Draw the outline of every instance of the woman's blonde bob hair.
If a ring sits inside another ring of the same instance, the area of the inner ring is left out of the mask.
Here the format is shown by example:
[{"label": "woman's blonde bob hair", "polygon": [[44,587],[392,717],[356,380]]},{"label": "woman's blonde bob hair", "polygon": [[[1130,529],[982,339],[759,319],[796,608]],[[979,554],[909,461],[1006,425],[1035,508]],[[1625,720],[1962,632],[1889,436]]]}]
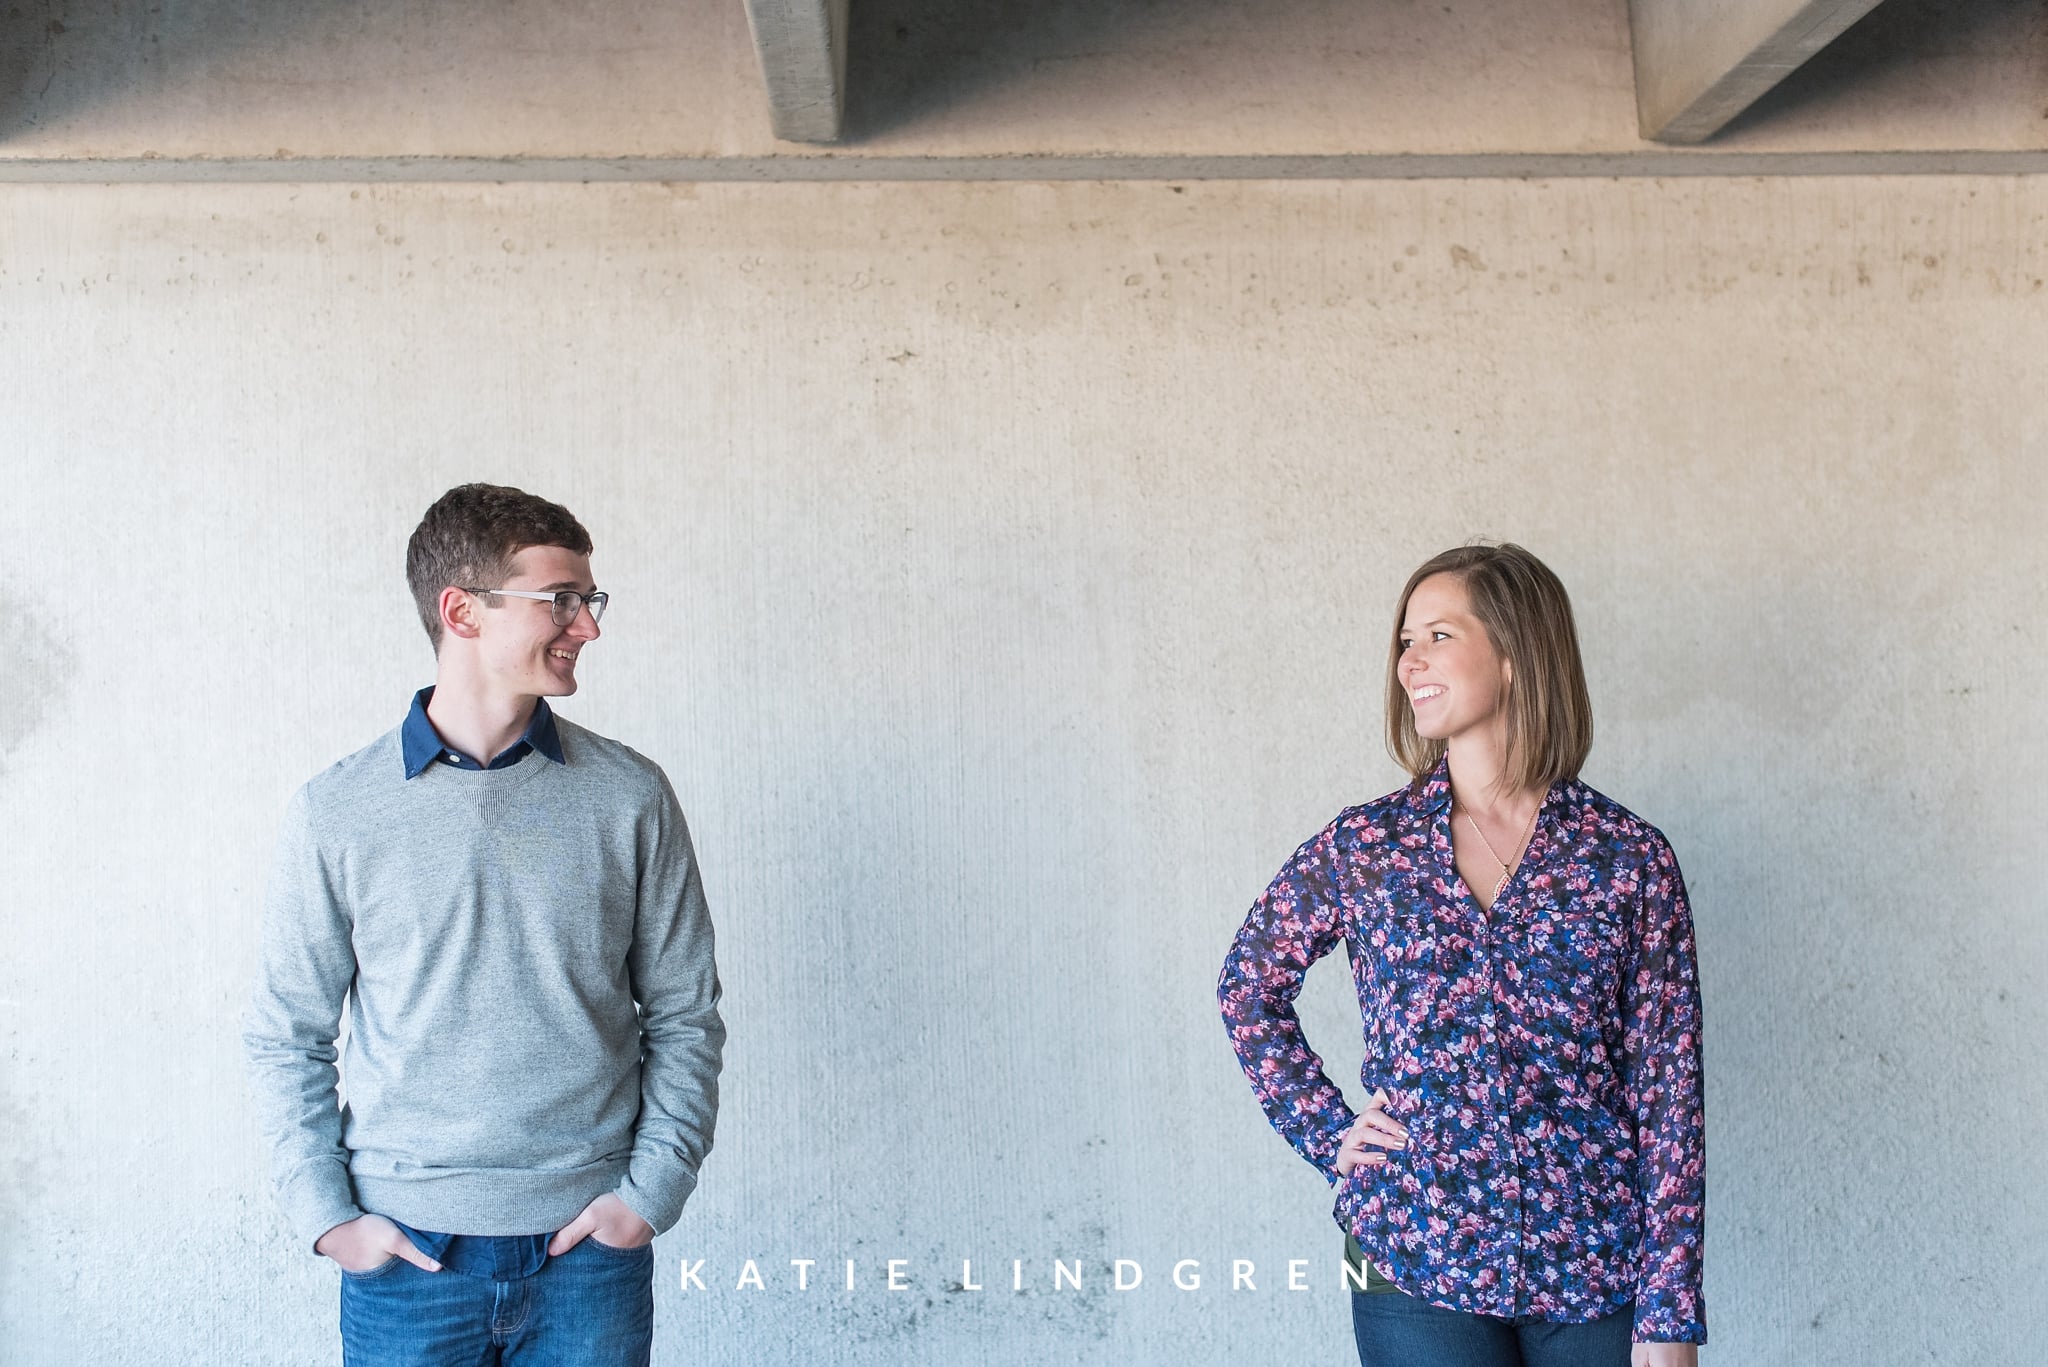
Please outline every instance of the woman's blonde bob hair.
[{"label": "woman's blonde bob hair", "polygon": [[1430,558],[1408,578],[1395,612],[1387,673],[1387,741],[1390,754],[1416,780],[1433,771],[1445,754],[1445,741],[1421,738],[1414,727],[1412,703],[1399,678],[1402,628],[1410,597],[1419,584],[1437,573],[1457,575],[1467,590],[1472,611],[1494,647],[1510,664],[1510,682],[1504,698],[1506,746],[1500,791],[1545,790],[1557,780],[1576,777],[1591,747],[1593,732],[1591,710],[1570,602],[1561,581],[1538,558],[1517,544],[1459,546]]}]

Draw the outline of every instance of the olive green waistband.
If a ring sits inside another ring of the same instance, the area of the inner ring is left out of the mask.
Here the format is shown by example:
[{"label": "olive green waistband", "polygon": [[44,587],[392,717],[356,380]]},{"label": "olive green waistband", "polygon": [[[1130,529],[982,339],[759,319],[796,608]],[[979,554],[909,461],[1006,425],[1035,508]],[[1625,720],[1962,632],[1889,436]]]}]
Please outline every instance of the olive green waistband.
[{"label": "olive green waistband", "polygon": [[1365,1256],[1355,1237],[1347,1234],[1345,1246],[1345,1260],[1352,1273],[1346,1280],[1346,1286],[1355,1292],[1359,1290],[1356,1278],[1362,1266],[1364,1273],[1363,1294],[1394,1292],[1399,1288],[1382,1276],[1378,1270]]}]

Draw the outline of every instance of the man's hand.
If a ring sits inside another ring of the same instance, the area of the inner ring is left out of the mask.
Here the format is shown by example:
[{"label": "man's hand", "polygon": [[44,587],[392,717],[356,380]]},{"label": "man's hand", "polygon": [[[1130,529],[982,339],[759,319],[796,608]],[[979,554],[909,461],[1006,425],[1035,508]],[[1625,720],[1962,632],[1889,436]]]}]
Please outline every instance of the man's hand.
[{"label": "man's hand", "polygon": [[368,1272],[395,1255],[429,1272],[440,1272],[441,1265],[420,1251],[389,1218],[371,1212],[329,1229],[316,1243],[314,1252],[329,1257],[348,1272]]},{"label": "man's hand", "polygon": [[654,1229],[614,1193],[606,1193],[596,1198],[572,1221],[555,1234],[548,1247],[549,1256],[559,1256],[588,1236],[595,1235],[600,1243],[611,1247],[625,1249],[637,1248],[652,1241]]},{"label": "man's hand", "polygon": [[1361,1163],[1376,1166],[1387,1162],[1387,1155],[1367,1146],[1375,1146],[1379,1149],[1405,1148],[1408,1136],[1405,1128],[1386,1114],[1384,1108],[1390,1099],[1384,1089],[1376,1089],[1342,1141],[1333,1165],[1341,1177]]},{"label": "man's hand", "polygon": [[1698,1361],[1697,1346],[1689,1343],[1638,1343],[1632,1345],[1630,1367],[1697,1367]]}]

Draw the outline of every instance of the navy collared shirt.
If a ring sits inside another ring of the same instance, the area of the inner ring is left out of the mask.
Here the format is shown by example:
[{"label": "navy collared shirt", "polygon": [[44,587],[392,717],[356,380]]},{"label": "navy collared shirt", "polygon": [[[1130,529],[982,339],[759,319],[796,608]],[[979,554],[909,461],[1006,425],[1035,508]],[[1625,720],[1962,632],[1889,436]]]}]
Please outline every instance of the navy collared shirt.
[{"label": "navy collared shirt", "polygon": [[435,688],[432,684],[417,691],[402,728],[401,738],[406,779],[413,779],[436,761],[467,770],[494,770],[515,764],[533,749],[559,765],[565,763],[553,714],[544,698],[537,699],[533,715],[520,740],[486,764],[447,745],[432,725],[426,710]]},{"label": "navy collared shirt", "polygon": [[[534,714],[520,740],[485,765],[446,744],[433,727],[426,710],[435,688],[430,685],[417,691],[400,733],[406,778],[411,780],[437,761],[456,768],[477,771],[510,767],[534,749],[557,764],[565,764],[553,715],[545,699],[537,699]],[[394,1221],[415,1247],[441,1263],[443,1270],[505,1282],[533,1275],[547,1261],[547,1246],[555,1231],[515,1236],[457,1235],[418,1230]]]}]

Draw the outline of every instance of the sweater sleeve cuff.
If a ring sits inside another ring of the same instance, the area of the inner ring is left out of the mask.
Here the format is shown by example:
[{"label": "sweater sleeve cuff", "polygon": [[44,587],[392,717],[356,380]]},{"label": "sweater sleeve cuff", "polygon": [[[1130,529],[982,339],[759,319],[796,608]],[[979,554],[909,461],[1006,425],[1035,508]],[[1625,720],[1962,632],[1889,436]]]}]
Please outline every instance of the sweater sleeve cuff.
[{"label": "sweater sleeve cuff", "polygon": [[1696,1287],[1640,1289],[1636,1296],[1632,1339],[1638,1343],[1666,1342],[1704,1344],[1707,1338],[1702,1297]]},{"label": "sweater sleeve cuff", "polygon": [[304,1246],[311,1251],[324,1234],[339,1225],[360,1217],[364,1212],[356,1202],[345,1166],[339,1159],[320,1159],[300,1166],[278,1193],[288,1222]]},{"label": "sweater sleeve cuff", "polygon": [[624,1203],[651,1226],[657,1236],[671,1228],[679,1221],[684,1205],[697,1184],[696,1176],[679,1166],[652,1179],[644,1179],[637,1163],[615,1192]]}]

